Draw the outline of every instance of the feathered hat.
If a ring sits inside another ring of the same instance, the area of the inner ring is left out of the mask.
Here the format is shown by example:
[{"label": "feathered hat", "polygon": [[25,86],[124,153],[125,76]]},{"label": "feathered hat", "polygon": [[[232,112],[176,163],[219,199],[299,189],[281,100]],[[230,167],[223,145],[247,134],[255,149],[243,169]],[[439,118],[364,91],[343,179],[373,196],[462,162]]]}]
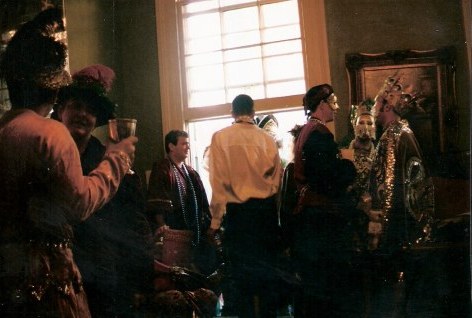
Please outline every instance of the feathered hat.
[{"label": "feathered hat", "polygon": [[398,114],[400,117],[404,118],[412,113],[424,113],[424,111],[417,102],[418,98],[417,94],[413,92],[413,87],[402,82],[401,78],[396,76],[389,76],[384,82],[378,94],[375,98],[376,102],[383,102],[388,94],[393,93],[400,95],[398,101],[393,107],[394,112]]},{"label": "feathered hat", "polygon": [[0,77],[5,79],[8,86],[23,86],[33,85],[41,88],[50,89],[56,89],[64,86],[70,83],[70,75],[65,69],[67,53],[66,45],[53,37],[54,31],[59,31],[63,29],[62,14],[58,9],[51,8],[41,12],[32,20],[22,25],[9,42],[1,58],[0,65]]}]

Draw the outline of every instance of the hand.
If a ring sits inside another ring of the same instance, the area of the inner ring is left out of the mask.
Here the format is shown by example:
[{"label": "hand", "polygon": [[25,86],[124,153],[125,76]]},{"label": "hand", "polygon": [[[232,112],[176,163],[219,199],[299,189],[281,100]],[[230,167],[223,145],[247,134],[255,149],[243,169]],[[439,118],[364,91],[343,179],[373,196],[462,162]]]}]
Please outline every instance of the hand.
[{"label": "hand", "polygon": [[364,193],[360,198],[357,207],[358,209],[364,211],[368,216],[370,209],[371,211],[372,203],[372,198],[369,193]]},{"label": "hand", "polygon": [[138,141],[138,138],[135,136],[131,136],[124,139],[117,143],[110,142],[107,146],[107,152],[122,152],[128,155],[131,161],[134,161],[135,145]]},{"label": "hand", "polygon": [[216,247],[220,247],[222,242],[221,241],[221,230],[219,229],[208,228],[206,235],[208,242],[212,245]]},{"label": "hand", "polygon": [[156,235],[159,236],[163,236],[164,232],[168,229],[169,229],[169,226],[165,225],[163,225],[159,227],[156,231]]},{"label": "hand", "polygon": [[372,222],[372,221],[368,223],[368,234],[373,236],[377,236],[381,234],[382,234],[382,224],[378,222]]},{"label": "hand", "polygon": [[378,248],[380,240],[380,238],[383,232],[382,222],[383,214],[381,210],[369,210],[367,214],[369,218],[368,229],[369,241],[368,246],[369,250],[374,250]]},{"label": "hand", "polygon": [[221,229],[217,229],[209,228],[206,233],[206,238],[209,244],[215,249],[216,253],[217,260],[220,264],[224,264],[228,261],[226,261],[226,257],[223,246],[223,232]]},{"label": "hand", "polygon": [[210,227],[210,229],[209,227],[206,233],[207,235],[213,237],[218,230],[219,232],[219,229],[215,229]]},{"label": "hand", "polygon": [[164,240],[164,234],[167,229],[169,229],[169,226],[165,225],[162,225],[157,228],[154,233],[154,241],[155,241],[157,245],[162,245]]},{"label": "hand", "polygon": [[369,210],[367,214],[369,218],[370,222],[379,223],[383,222],[382,221],[383,214],[381,210]]}]

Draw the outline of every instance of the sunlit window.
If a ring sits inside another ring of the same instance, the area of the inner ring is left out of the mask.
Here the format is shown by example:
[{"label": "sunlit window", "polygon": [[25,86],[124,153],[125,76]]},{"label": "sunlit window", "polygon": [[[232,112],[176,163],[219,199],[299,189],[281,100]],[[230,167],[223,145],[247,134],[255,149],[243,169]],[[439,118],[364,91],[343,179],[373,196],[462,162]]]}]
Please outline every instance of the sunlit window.
[{"label": "sunlit window", "polygon": [[303,60],[298,2],[294,0],[249,1],[245,0],[204,0],[202,1],[180,1],[180,12],[182,16],[182,26],[184,66],[187,104],[189,108],[230,103],[235,96],[242,93],[248,94],[255,99],[261,99],[302,94],[306,88]]},{"label": "sunlit window", "polygon": [[[239,94],[249,94],[254,100],[256,113],[284,113],[279,121],[285,122],[289,112],[302,110],[302,100],[307,88],[317,84],[331,82],[326,31],[324,0],[156,0],[156,27],[158,42],[160,105],[162,112],[163,136],[172,129],[183,129],[198,135],[199,153],[210,142],[200,138],[211,137],[213,124],[221,120],[226,127],[231,121],[230,116],[231,101]],[[193,157],[190,164],[195,165],[201,164]]]}]

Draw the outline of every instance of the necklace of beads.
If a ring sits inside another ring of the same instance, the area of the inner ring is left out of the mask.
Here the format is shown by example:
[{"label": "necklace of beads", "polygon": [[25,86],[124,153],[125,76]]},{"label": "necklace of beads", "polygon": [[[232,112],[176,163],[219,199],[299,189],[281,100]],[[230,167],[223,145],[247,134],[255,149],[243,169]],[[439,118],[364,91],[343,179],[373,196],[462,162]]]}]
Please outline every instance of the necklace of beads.
[{"label": "necklace of beads", "polygon": [[237,116],[239,117],[235,118],[235,122],[233,123],[240,123],[255,124],[254,119],[253,117],[247,115],[243,115],[241,116]]},{"label": "necklace of beads", "polygon": [[326,125],[325,122],[324,122],[319,119],[314,117],[310,117],[309,120],[310,121],[318,123],[322,125]]},{"label": "necklace of beads", "polygon": [[[184,163],[182,169],[184,176],[184,178],[188,181],[189,189],[190,194],[193,201],[194,209],[195,222],[196,232],[195,238],[192,242],[193,246],[197,246],[200,242],[200,230],[201,232],[200,226],[198,208],[197,200],[195,191],[187,169]],[[185,194],[185,187],[180,177],[179,178],[179,173],[178,169],[174,163],[172,163],[172,166],[175,177],[176,178],[182,212],[185,224],[189,229],[191,228],[184,198]]]}]

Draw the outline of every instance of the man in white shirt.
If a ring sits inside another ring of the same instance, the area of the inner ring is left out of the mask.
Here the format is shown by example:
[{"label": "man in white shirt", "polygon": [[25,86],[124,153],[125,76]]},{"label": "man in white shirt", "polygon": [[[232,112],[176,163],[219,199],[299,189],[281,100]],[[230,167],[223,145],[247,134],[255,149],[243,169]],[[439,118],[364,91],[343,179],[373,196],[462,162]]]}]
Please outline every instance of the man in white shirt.
[{"label": "man in white shirt", "polygon": [[233,300],[225,296],[225,301],[234,304],[239,317],[276,317],[276,304],[271,286],[275,281],[273,271],[279,233],[277,213],[276,195],[280,185],[282,168],[277,146],[273,138],[266,132],[255,125],[254,118],[254,102],[249,95],[239,95],[232,101],[232,115],[235,120],[233,124],[215,133],[212,138],[209,165],[210,182],[212,187],[212,197],[210,208],[212,219],[209,231],[210,235],[218,231],[224,218],[225,233],[223,242],[226,249],[236,291]]}]

